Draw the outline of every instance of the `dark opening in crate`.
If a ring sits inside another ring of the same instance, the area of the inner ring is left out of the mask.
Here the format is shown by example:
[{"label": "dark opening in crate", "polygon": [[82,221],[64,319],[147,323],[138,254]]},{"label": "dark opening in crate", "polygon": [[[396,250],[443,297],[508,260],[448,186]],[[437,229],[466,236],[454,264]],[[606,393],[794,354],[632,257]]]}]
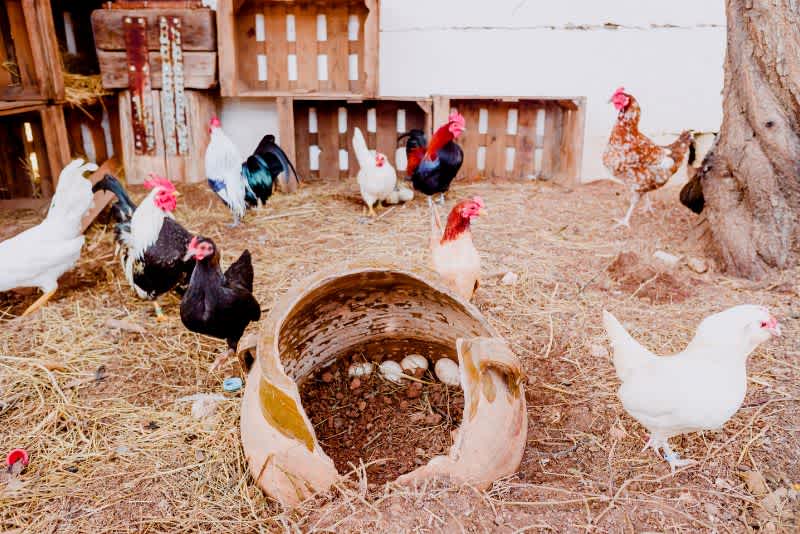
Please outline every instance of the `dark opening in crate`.
[{"label": "dark opening in crate", "polygon": [[446,97],[436,96],[434,101],[438,127],[452,110],[457,110],[465,117],[466,129],[458,141],[464,152],[464,160],[458,178],[471,178],[478,177],[497,178],[573,180],[578,176],[583,143],[584,98],[560,99],[468,97]]},{"label": "dark opening in crate", "polygon": [[4,147],[0,154],[0,199],[37,198],[52,195],[53,183],[46,149],[44,132],[40,112],[31,111],[18,114],[0,117],[0,145]]},{"label": "dark opening in crate", "polygon": [[49,0],[1,0],[0,5],[0,100],[36,100],[63,99],[64,93],[60,59]]},{"label": "dark opening in crate", "polygon": [[358,126],[365,137],[368,147],[386,155],[391,164],[397,169],[399,178],[405,175],[406,158],[403,144],[398,147],[397,136],[412,128],[418,128],[429,132],[431,123],[430,102],[423,100],[368,100],[357,103],[332,100],[313,101],[295,100],[293,108],[294,120],[294,133],[297,171],[302,177],[312,179],[345,179],[357,175],[358,165],[352,146],[353,129]]},{"label": "dark opening in crate", "polygon": [[346,97],[357,96],[373,96],[377,94],[378,52],[378,0],[338,0],[323,2],[275,0],[253,0],[229,4],[232,0],[221,0],[218,9],[219,47],[223,96],[272,96],[302,94],[312,96],[321,95]]}]

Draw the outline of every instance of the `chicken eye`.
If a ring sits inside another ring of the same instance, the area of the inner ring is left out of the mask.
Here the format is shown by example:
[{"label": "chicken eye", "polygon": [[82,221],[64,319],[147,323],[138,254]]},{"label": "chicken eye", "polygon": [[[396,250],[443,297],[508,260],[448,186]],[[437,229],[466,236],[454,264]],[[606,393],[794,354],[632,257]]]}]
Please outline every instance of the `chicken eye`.
[{"label": "chicken eye", "polygon": [[760,326],[761,324],[761,328],[766,328],[768,325],[769,324],[765,321],[761,321]]}]

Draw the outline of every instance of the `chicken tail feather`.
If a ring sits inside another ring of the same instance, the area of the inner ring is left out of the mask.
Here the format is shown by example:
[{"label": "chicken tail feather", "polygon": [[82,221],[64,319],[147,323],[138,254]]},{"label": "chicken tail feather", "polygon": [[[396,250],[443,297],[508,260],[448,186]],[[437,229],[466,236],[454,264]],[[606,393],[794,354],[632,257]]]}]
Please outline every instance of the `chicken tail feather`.
[{"label": "chicken tail feather", "polygon": [[620,380],[624,382],[633,370],[656,357],[650,351],[645,348],[631,336],[617,319],[609,311],[603,310],[603,320],[605,329],[612,346],[614,367]]},{"label": "chicken tail feather", "polygon": [[130,220],[136,208],[136,204],[131,200],[125,189],[116,177],[107,174],[100,180],[93,185],[92,190],[93,193],[101,190],[108,191],[114,194],[118,199],[112,208],[112,214],[115,220],[120,223]]},{"label": "chicken tail feather", "polygon": [[372,156],[361,131],[357,126],[354,130],[352,142],[355,154],[360,168],[365,168],[369,166]]}]

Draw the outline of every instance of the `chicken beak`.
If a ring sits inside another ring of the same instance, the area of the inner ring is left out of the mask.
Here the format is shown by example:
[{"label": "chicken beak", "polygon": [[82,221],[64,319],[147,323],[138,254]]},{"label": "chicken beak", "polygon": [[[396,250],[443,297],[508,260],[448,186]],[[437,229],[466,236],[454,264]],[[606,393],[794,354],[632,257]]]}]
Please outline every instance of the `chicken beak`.
[{"label": "chicken beak", "polygon": [[480,208],[477,213],[478,215],[483,217],[488,216],[488,212],[486,208]]},{"label": "chicken beak", "polygon": [[177,197],[181,196],[181,193],[176,190],[172,192],[172,194],[175,198],[179,198]]},{"label": "chicken beak", "polygon": [[186,262],[190,260],[195,256],[196,252],[196,250],[189,248],[191,249],[188,249],[182,261]]}]

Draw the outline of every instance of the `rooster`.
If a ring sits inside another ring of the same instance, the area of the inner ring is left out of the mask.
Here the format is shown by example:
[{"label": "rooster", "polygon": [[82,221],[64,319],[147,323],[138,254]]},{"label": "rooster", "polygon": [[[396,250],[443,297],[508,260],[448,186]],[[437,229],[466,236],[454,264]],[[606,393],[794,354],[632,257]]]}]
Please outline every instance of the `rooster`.
[{"label": "rooster", "polygon": [[281,173],[285,173],[288,181],[290,171],[296,181],[300,180],[293,165],[285,153],[275,142],[274,136],[270,134],[264,136],[253,154],[244,161],[238,149],[222,130],[220,120],[215,116],[209,121],[209,130],[211,137],[205,153],[205,164],[208,183],[211,188],[229,208],[233,215],[232,228],[238,225],[248,206],[254,207],[265,204],[272,194],[276,181]]},{"label": "rooster", "polygon": [[361,194],[371,216],[375,216],[374,206],[383,201],[393,200],[397,179],[395,168],[387,160],[384,154],[369,150],[360,129],[355,127],[352,143],[360,167],[357,178]]},{"label": "rooster", "polygon": [[247,184],[247,190],[245,199],[248,205],[254,207],[265,204],[272,194],[277,179],[283,173],[288,181],[291,173],[295,181],[301,181],[292,163],[280,146],[276,144],[274,135],[269,134],[264,136],[254,152],[241,166],[241,173]]},{"label": "rooster", "polygon": [[[630,217],[641,196],[662,186],[676,173],[691,143],[691,131],[683,131],[677,140],[670,145],[662,147],[655,144],[647,137],[639,131],[640,107],[635,98],[619,87],[609,100],[619,112],[616,124],[612,130],[608,144],[603,154],[603,163],[613,176],[628,186],[631,192],[631,202],[625,217],[617,222],[617,226],[630,226]],[[652,211],[650,199],[646,197],[646,210]]]},{"label": "rooster", "polygon": [[669,357],[656,356],[633,339],[613,315],[604,310],[604,325],[612,346],[614,367],[622,384],[619,390],[619,396],[625,410],[651,433],[644,450],[651,447],[659,454],[659,449],[663,449],[671,470],[692,462],[681,458],[668,445],[669,438],[680,434],[721,428],[739,409],[745,396],[747,384],[746,358],[758,345],[781,333],[781,326],[765,307],[753,305],[739,305],[708,317],[701,322],[692,340],[684,351]]},{"label": "rooster", "polygon": [[5,241],[0,244],[0,291],[23,287],[39,287],[44,294],[24,311],[22,315],[28,315],[45,305],[57,290],[59,277],[74,266],[78,259],[85,239],[81,231],[81,219],[92,204],[93,196],[91,182],[84,177],[84,173],[97,170],[97,165],[85,162],[81,159],[75,159],[61,171],[55,192],[46,217],[41,223]]},{"label": "rooster", "polygon": [[116,178],[108,174],[93,187],[93,191],[103,190],[111,192],[119,199],[111,208],[112,216],[116,222],[115,235],[118,246],[121,251],[121,264],[127,280],[140,298],[152,300],[157,320],[166,319],[156,298],[176,287],[184,289],[195,263],[182,258],[191,239],[191,234],[175,221],[172,214],[176,207],[179,194],[169,180],[151,173],[151,180],[145,181],[144,185],[151,190],[138,207],[134,204],[121,184]]},{"label": "rooster", "polygon": [[196,260],[196,265],[191,276],[188,288],[182,298],[180,310],[183,324],[191,331],[217,338],[227,340],[228,350],[216,359],[211,368],[212,371],[220,367],[236,350],[240,339],[249,323],[260,320],[261,308],[252,293],[254,276],[251,255],[247,249],[223,274],[220,264],[220,256],[212,239],[193,237],[187,248],[184,260]]},{"label": "rooster", "polygon": [[706,156],[710,153],[718,134],[714,132],[697,132],[692,135],[692,142],[689,148],[689,154],[687,162],[687,171],[688,181],[682,188],[679,195],[680,202],[689,209],[698,215],[702,213],[705,203],[701,179],[703,174],[703,170],[710,168],[710,163],[706,161]]},{"label": "rooster", "polygon": [[476,217],[486,214],[484,203],[480,197],[476,196],[458,203],[453,207],[448,217],[446,226],[443,232],[438,218],[434,210],[431,210],[431,235],[430,242],[432,267],[441,277],[445,284],[465,299],[470,300],[478,287],[480,274],[480,257],[473,243],[470,228],[471,223]]},{"label": "rooster", "polygon": [[407,162],[406,174],[410,177],[415,189],[428,196],[428,204],[432,205],[431,196],[439,193],[439,203],[444,204],[444,194],[459,171],[463,161],[463,152],[460,146],[455,142],[465,129],[465,118],[456,111],[450,114],[447,123],[438,128],[428,143],[422,130],[413,129],[399,137],[397,141],[407,138],[406,146]]}]

